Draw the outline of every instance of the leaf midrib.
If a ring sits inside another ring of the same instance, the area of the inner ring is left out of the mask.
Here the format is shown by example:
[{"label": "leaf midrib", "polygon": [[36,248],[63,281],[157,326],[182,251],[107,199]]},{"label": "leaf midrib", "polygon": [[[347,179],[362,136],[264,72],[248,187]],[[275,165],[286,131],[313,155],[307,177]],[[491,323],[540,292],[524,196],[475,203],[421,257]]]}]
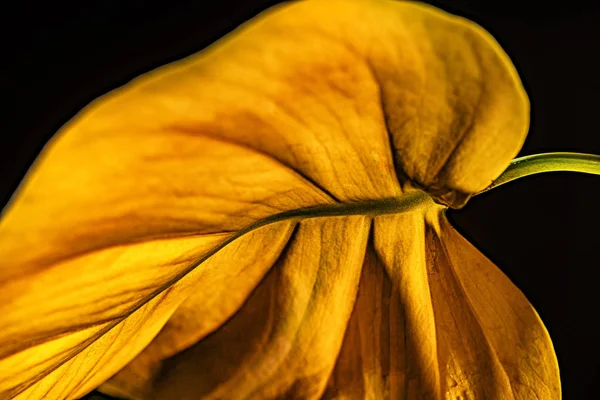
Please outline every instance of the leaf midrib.
[{"label": "leaf midrib", "polygon": [[[298,222],[305,219],[324,217],[332,217],[356,215],[362,215],[374,217],[379,215],[404,213],[425,206],[434,204],[431,196],[421,190],[415,190],[396,198],[388,198],[361,202],[341,203],[308,207],[282,212],[262,219],[248,225],[220,243],[145,298],[122,316],[114,318],[113,322],[89,338],[86,342],[92,344],[105,334],[161,293],[171,287],[197,267],[233,241],[250,232],[265,226],[279,222],[286,221]],[[35,380],[15,389],[14,395],[21,393],[69,360],[76,356],[88,346],[78,346],[72,354],[66,354],[55,368],[37,376]]]},{"label": "leaf midrib", "polygon": [[400,197],[360,202],[313,206],[282,212],[257,221],[243,228],[216,246],[169,281],[162,287],[152,294],[150,298],[130,312],[131,313],[157,295],[171,286],[230,243],[242,236],[261,227],[283,221],[290,221],[297,222],[306,219],[324,217],[331,217],[357,215],[373,216],[389,214],[397,214],[413,210],[428,203],[433,203],[432,197],[422,190],[416,190]]}]

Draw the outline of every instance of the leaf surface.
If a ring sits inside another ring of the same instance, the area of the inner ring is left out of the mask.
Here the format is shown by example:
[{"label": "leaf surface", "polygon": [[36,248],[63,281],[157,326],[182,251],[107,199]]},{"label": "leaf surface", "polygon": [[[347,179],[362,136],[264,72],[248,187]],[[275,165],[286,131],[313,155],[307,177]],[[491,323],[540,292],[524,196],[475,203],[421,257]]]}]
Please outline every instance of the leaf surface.
[{"label": "leaf surface", "polygon": [[[147,74],[91,103],[59,131],[37,159],[0,219],[0,326],[0,392],[5,398],[78,398],[104,382],[104,391],[139,398],[192,398],[363,397],[417,398],[452,395],[520,398],[526,387],[541,398],[559,398],[556,362],[546,332],[524,297],[488,261],[453,233],[431,198],[458,208],[500,174],[522,146],[528,126],[528,100],[510,60],[490,35],[472,23],[418,3],[381,0],[301,1],[273,8],[200,53]],[[388,311],[369,297],[382,291],[390,295]],[[494,301],[478,293],[481,284],[493,287]],[[365,343],[365,321],[378,331]],[[403,211],[399,219],[376,216]],[[362,347],[380,350],[380,356],[365,353]],[[350,376],[363,377],[342,385]]]}]

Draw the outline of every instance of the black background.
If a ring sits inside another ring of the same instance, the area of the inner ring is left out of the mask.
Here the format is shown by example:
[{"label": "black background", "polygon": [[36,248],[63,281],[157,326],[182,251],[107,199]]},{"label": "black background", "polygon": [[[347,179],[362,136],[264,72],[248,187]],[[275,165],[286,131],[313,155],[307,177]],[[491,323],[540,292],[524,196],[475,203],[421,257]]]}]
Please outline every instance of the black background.
[{"label": "black background", "polygon": [[[198,51],[277,1],[260,0],[204,2],[200,1],[92,1],[72,3],[57,0],[53,2],[19,2],[0,10],[1,47],[0,80],[4,105],[0,109],[0,202],[3,207],[46,141],[79,110],[95,98],[145,72]],[[457,229],[498,265],[528,297],[546,324],[554,343],[561,369],[564,399],[597,399],[600,387],[599,282],[600,177],[568,173],[552,173],[523,179],[472,199],[464,210],[451,212],[450,217]],[[514,61],[532,102],[531,131],[520,155],[552,151],[572,151],[600,154],[600,12],[599,7],[574,1],[560,3],[517,1],[446,0],[429,2],[448,11],[474,20],[493,34]]]}]

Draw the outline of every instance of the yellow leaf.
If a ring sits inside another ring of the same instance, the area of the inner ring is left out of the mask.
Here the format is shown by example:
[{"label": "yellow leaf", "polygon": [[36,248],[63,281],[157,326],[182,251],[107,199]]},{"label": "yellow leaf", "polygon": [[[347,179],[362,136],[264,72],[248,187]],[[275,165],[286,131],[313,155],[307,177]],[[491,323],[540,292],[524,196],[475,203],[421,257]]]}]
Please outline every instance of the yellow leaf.
[{"label": "yellow leaf", "polygon": [[379,0],[302,1],[273,8],[204,51],[143,76],[93,102],[58,132],[36,161],[0,219],[0,397],[24,399],[74,399],[96,388],[130,398],[439,398],[560,399],[557,364],[547,332],[529,303],[507,278],[453,230],[444,217],[442,203],[457,208],[493,181],[516,155],[527,133],[529,104],[515,69],[497,43],[479,26],[420,3]]}]

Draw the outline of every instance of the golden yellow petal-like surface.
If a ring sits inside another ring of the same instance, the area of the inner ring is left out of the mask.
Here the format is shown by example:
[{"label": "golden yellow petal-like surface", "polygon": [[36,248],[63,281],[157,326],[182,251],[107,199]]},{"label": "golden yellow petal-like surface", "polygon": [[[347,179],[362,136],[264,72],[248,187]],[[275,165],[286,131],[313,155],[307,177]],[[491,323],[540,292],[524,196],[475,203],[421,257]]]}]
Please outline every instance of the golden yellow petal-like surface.
[{"label": "golden yellow petal-like surface", "polygon": [[[500,174],[519,150],[527,131],[528,100],[510,60],[491,36],[476,25],[420,3],[379,0],[323,0],[291,3],[272,8],[204,51],[143,76],[93,102],[63,127],[46,147],[1,215],[0,233],[0,397],[27,399],[74,399],[107,381],[102,390],[136,398],[253,398],[341,396],[359,398],[449,396],[526,396],[526,389],[545,399],[559,396],[555,357],[545,330],[523,296],[477,252],[456,238],[445,221],[430,216],[440,208],[429,199],[402,216],[376,217],[367,245],[370,222],[377,214],[394,212],[385,199],[401,202],[420,188],[440,201],[458,208]],[[485,278],[470,270],[489,271],[489,298],[476,295]],[[389,310],[377,304],[377,295],[390,292]],[[491,315],[492,310],[505,320],[502,328]],[[365,322],[373,332],[366,340]],[[464,276],[473,276],[473,288]]]},{"label": "golden yellow petal-like surface", "polygon": [[111,386],[120,388],[119,392],[138,397],[149,396],[152,392],[148,389],[153,384],[152,379],[158,374],[163,361],[186,349],[216,330],[228,320],[242,305],[253,290],[276,262],[289,239],[295,224],[287,222],[276,223],[247,234],[237,239],[203,263],[199,277],[190,288],[187,298],[176,310],[160,332],[142,353],[130,362],[128,367],[111,379]]},{"label": "golden yellow petal-like surface", "polygon": [[329,382],[324,398],[375,399],[560,399],[558,368],[549,336],[537,314],[525,297],[492,263],[453,229],[440,210],[433,209],[425,216],[421,213],[411,213],[398,216],[382,216],[375,218],[373,242],[368,250],[357,299],[337,364]]},{"label": "golden yellow petal-like surface", "polygon": [[149,387],[143,397],[174,398],[220,398],[235,399],[251,397],[256,398],[318,398],[323,391],[336,360],[356,295],[370,224],[369,218],[361,216],[311,219],[300,223],[283,254],[238,313],[218,330],[195,345],[165,361],[155,377],[154,385]]}]

